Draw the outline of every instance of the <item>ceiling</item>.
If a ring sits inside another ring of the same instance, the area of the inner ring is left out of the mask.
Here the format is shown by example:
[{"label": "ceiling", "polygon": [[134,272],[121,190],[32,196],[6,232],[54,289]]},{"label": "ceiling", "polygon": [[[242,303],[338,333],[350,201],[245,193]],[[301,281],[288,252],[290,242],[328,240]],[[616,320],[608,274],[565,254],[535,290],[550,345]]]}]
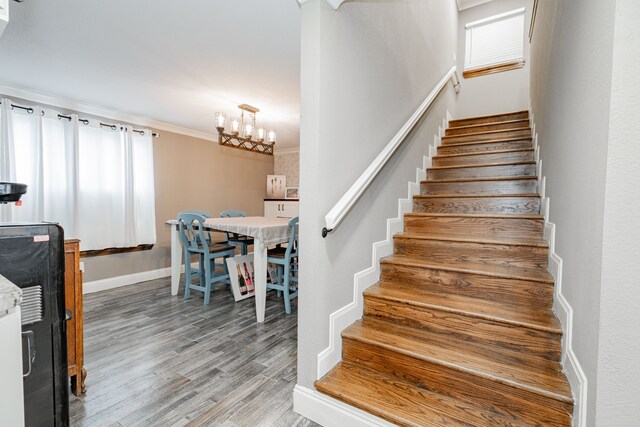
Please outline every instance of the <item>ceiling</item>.
[{"label": "ceiling", "polygon": [[487,2],[492,1],[490,0],[457,0],[458,10],[460,11],[474,7]]},{"label": "ceiling", "polygon": [[213,120],[216,110],[235,115],[238,104],[247,103],[260,108],[259,121],[276,129],[278,133],[277,149],[299,146],[300,21],[299,8],[294,0],[194,0],[187,2],[163,0],[55,0],[26,0],[22,3],[10,2],[10,22],[0,40],[0,84],[25,89],[171,124],[214,136]]}]

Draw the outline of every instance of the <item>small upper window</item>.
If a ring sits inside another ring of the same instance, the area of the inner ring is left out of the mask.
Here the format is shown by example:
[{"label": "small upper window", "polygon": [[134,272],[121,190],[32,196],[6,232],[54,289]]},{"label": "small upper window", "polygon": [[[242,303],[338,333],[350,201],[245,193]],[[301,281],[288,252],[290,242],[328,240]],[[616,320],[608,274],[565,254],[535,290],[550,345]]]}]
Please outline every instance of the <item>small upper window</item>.
[{"label": "small upper window", "polygon": [[[465,24],[466,36],[465,71],[511,65],[519,63],[523,65],[524,55],[524,17],[525,7],[515,10]],[[520,67],[511,67],[511,69]]]}]

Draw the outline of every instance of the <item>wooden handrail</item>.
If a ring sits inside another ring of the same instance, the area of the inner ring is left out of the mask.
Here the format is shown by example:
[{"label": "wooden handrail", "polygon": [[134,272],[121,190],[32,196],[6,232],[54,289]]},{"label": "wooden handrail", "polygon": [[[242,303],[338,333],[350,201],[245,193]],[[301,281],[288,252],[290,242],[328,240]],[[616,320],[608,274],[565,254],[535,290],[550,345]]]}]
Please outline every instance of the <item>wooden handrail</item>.
[{"label": "wooden handrail", "polygon": [[325,216],[325,226],[322,231],[323,238],[327,236],[335,227],[337,227],[344,217],[355,204],[366,189],[382,169],[416,124],[421,118],[440,93],[449,80],[453,79],[454,87],[457,93],[459,86],[459,80],[456,70],[456,66],[453,66],[438,83],[418,108],[409,119],[386,146],[348,190]]}]

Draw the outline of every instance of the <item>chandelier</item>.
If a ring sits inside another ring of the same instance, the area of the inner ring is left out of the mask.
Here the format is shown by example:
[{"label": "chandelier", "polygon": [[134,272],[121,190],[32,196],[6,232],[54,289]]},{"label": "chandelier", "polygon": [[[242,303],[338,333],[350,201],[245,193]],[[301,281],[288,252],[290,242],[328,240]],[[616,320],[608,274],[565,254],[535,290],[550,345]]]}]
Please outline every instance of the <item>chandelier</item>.
[{"label": "chandelier", "polygon": [[256,115],[259,111],[259,109],[246,104],[238,105],[240,112],[240,117],[233,117],[229,119],[229,130],[225,133],[225,126],[227,121],[226,114],[219,112],[215,112],[215,121],[219,139],[219,144],[225,146],[268,155],[274,155],[274,147],[276,140],[276,131],[271,129],[267,131],[261,126],[256,125]]}]

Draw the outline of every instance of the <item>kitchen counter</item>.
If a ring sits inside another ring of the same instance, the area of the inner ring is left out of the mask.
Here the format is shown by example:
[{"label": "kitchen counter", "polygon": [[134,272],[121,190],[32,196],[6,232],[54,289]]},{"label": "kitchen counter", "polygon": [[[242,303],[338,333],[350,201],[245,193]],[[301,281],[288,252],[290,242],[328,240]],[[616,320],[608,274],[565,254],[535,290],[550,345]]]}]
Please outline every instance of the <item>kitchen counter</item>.
[{"label": "kitchen counter", "polygon": [[22,291],[18,287],[1,275],[0,276],[0,317],[2,317],[9,313],[12,309],[20,304],[22,300]]}]

